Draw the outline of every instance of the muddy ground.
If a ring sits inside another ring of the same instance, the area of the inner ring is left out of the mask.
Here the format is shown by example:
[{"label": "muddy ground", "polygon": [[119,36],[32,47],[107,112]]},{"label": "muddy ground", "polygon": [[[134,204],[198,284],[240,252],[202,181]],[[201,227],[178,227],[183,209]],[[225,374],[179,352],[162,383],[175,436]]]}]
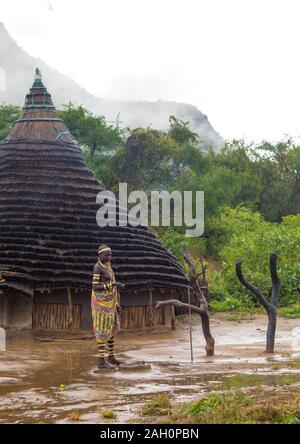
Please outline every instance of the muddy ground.
[{"label": "muddy ground", "polygon": [[[185,320],[178,322],[176,331],[138,335],[120,336],[117,343],[118,355],[126,361],[145,360],[147,366],[128,369],[122,369],[95,374],[97,350],[93,339],[52,342],[41,342],[34,339],[32,335],[39,332],[8,332],[7,352],[0,352],[0,423],[104,423],[113,422],[122,423],[143,421],[140,412],[142,405],[157,393],[167,393],[176,402],[196,400],[210,392],[235,388],[269,386],[289,386],[292,391],[294,385],[300,385],[300,368],[287,366],[289,361],[300,356],[300,319],[288,320],[279,317],[275,355],[264,354],[266,327],[266,317],[262,315],[240,322],[226,320],[228,316],[220,315],[212,318],[212,331],[216,341],[216,353],[214,357],[205,357],[204,344],[198,318],[193,318],[194,364],[190,362],[189,328]],[[118,416],[114,419],[105,419],[102,413],[111,410]]]}]

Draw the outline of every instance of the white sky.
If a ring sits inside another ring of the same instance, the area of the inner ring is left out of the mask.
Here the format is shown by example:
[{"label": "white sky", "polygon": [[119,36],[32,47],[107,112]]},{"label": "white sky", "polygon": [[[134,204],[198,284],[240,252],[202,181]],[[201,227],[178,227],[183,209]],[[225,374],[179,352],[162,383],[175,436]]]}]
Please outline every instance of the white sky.
[{"label": "white sky", "polygon": [[11,34],[26,51],[45,60],[48,64],[69,76],[93,94],[106,98],[152,100],[162,99],[179,101],[193,104],[206,114],[214,127],[224,137],[228,138],[245,136],[249,139],[280,139],[287,133],[297,137],[300,133],[300,0],[48,0],[0,0],[0,18]]}]

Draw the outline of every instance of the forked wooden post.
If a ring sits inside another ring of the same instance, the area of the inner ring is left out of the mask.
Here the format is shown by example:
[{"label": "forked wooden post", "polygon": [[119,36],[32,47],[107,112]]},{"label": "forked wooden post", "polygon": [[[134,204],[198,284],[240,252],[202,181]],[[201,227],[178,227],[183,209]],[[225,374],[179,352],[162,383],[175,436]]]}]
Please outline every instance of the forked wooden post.
[{"label": "forked wooden post", "polygon": [[277,256],[274,252],[270,257],[270,271],[272,283],[272,290],[271,297],[270,301],[267,300],[259,288],[248,282],[245,278],[242,271],[242,260],[236,261],[236,274],[239,280],[245,288],[249,290],[256,295],[259,301],[266,311],[268,316],[268,323],[266,343],[266,353],[273,353],[275,344],[276,323],[277,319],[277,307],[281,284],[277,272]]},{"label": "forked wooden post", "polygon": [[69,315],[69,329],[71,334],[72,334],[73,326],[73,312],[72,295],[71,288],[68,287],[67,290],[68,297]]},{"label": "forked wooden post", "polygon": [[[191,290],[197,295],[197,299],[199,302],[199,306],[196,306],[190,303],[183,303],[177,299],[173,299],[165,301],[158,301],[155,308],[159,309],[165,306],[170,305],[184,308],[188,309],[189,313],[192,311],[196,312],[200,315],[201,319],[202,329],[206,344],[205,348],[207,356],[214,356],[214,351],[215,341],[210,331],[210,322],[208,308],[208,304],[206,299],[201,289],[195,267],[194,263],[186,245],[183,249],[184,253],[184,258],[187,263],[189,267],[190,271],[189,277]],[[190,299],[190,293],[188,293],[188,299]]]}]

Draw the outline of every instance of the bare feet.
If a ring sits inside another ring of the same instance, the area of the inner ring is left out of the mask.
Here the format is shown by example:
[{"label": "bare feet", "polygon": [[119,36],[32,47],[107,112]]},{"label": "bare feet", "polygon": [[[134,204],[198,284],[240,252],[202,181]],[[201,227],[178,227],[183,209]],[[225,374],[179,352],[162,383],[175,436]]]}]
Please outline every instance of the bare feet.
[{"label": "bare feet", "polygon": [[112,364],[113,365],[120,365],[124,363],[124,362],[117,359],[116,359],[114,355],[109,355],[108,358],[108,363]]},{"label": "bare feet", "polygon": [[107,361],[103,358],[99,358],[98,363],[98,368],[101,369],[113,369],[115,368],[113,364]]}]

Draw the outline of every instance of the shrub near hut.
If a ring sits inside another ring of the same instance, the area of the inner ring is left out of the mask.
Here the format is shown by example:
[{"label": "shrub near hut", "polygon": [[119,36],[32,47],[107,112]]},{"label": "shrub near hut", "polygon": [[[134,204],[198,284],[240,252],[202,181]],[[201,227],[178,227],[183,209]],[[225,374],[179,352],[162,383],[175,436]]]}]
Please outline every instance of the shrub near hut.
[{"label": "shrub near hut", "polygon": [[244,208],[231,209],[225,208],[221,215],[222,223],[228,227],[227,241],[220,250],[222,268],[220,273],[215,272],[210,274],[211,290],[214,300],[213,304],[214,308],[222,307],[222,310],[240,309],[247,307],[255,306],[257,302],[251,293],[246,291],[237,280],[235,272],[235,264],[238,259],[244,259],[244,267],[247,280],[264,290],[270,287],[269,262],[269,257],[272,252],[276,252],[278,256],[278,270],[282,284],[281,294],[279,302],[280,305],[291,305],[300,301],[299,293],[300,289],[300,215],[284,217],[282,223],[270,223],[264,220],[259,213],[254,213]]}]

